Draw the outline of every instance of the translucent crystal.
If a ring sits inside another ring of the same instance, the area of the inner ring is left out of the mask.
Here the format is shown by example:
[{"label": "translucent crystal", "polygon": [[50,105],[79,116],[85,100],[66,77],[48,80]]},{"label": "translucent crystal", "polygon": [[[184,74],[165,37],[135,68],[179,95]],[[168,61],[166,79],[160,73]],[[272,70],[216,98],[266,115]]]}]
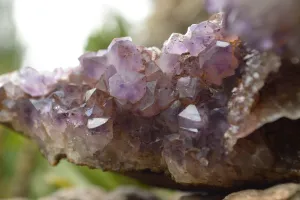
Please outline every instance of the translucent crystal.
[{"label": "translucent crystal", "polygon": [[217,41],[216,45],[209,48],[207,51],[200,55],[199,59],[200,63],[201,64],[204,71],[205,77],[205,79],[209,82],[217,85],[221,85],[224,78],[231,76],[235,74],[235,70],[238,66],[238,61],[235,56],[233,50],[231,46],[228,42],[221,41]]},{"label": "translucent crystal", "polygon": [[184,43],[184,42],[187,38],[184,37],[186,36],[177,33],[173,33],[168,40],[164,43],[163,52],[165,52],[171,54],[176,54],[180,55],[188,52],[188,50]]},{"label": "translucent crystal", "polygon": [[12,99],[17,99],[23,97],[25,94],[19,86],[15,85],[12,83],[9,82],[5,84],[4,85],[3,87],[5,91],[7,96]]},{"label": "translucent crystal", "polygon": [[182,78],[178,79],[177,86],[177,88],[179,92],[179,97],[182,98],[188,98],[195,99],[197,95],[197,93],[199,89],[199,80],[198,78],[184,77],[180,77]]},{"label": "translucent crystal", "polygon": [[147,82],[147,87],[146,92],[144,96],[137,105],[137,111],[143,116],[152,116],[156,115],[160,111],[155,97],[157,81],[152,81],[154,82]]},{"label": "translucent crystal", "polygon": [[147,79],[147,81],[154,81],[159,79],[162,74],[162,72],[159,67],[154,63],[156,62],[149,62],[147,65],[145,72],[145,75]]},{"label": "translucent crystal", "polygon": [[163,72],[169,76],[172,76],[180,73],[180,66],[179,59],[179,55],[166,53],[162,53],[160,57],[156,62],[156,63],[160,68],[162,71]]},{"label": "translucent crystal", "polygon": [[27,67],[21,69],[18,74],[17,81],[17,85],[26,93],[31,95],[32,96],[42,96],[47,94],[52,88],[55,83],[55,81],[54,77],[48,76],[44,76],[34,69],[29,67]]},{"label": "translucent crystal", "polygon": [[189,52],[192,56],[196,56],[200,53],[204,51],[204,50],[215,42],[216,38],[215,32],[214,31],[213,24],[212,24],[208,22],[203,22],[199,24],[194,24],[188,28],[188,30],[186,34],[187,39],[189,40],[185,40],[185,45],[189,51]]},{"label": "translucent crystal", "polygon": [[129,38],[123,38],[119,39],[115,39],[108,48],[108,54],[107,52],[108,60],[109,64],[114,65],[118,71],[130,70],[133,71],[140,71],[144,69],[144,66],[142,62],[142,56],[140,52],[137,48],[132,42]]},{"label": "translucent crystal", "polygon": [[111,95],[117,98],[130,101],[131,103],[135,103],[141,99],[145,93],[146,91],[146,85],[145,76],[139,73],[135,72],[130,72],[126,71],[128,72],[122,74],[118,73],[112,76],[109,80],[109,90]]},{"label": "translucent crystal", "polygon": [[109,119],[110,118],[91,118],[93,119],[89,119],[87,124],[87,128],[89,129],[93,129],[101,126],[106,123]]},{"label": "translucent crystal", "polygon": [[85,54],[79,58],[81,65],[83,68],[83,76],[85,77],[85,81],[88,82],[97,82],[107,69],[108,68],[107,59],[105,56],[97,56],[96,54],[88,53],[89,54]]},{"label": "translucent crystal", "polygon": [[199,112],[196,106],[194,105],[188,105],[183,111],[179,113],[179,126],[183,128],[190,129],[195,129],[200,128],[202,124],[202,120]]},{"label": "translucent crystal", "polygon": [[97,84],[96,85],[97,89],[102,90],[100,91],[108,92],[109,90],[109,78],[113,76],[113,75],[117,73],[117,72],[114,66],[110,65],[106,70],[99,80]]},{"label": "translucent crystal", "polygon": [[158,103],[160,108],[163,109],[164,109],[170,106],[171,103],[175,100],[176,100],[177,94],[178,93],[170,88],[160,88],[162,89],[158,89],[157,94]]}]

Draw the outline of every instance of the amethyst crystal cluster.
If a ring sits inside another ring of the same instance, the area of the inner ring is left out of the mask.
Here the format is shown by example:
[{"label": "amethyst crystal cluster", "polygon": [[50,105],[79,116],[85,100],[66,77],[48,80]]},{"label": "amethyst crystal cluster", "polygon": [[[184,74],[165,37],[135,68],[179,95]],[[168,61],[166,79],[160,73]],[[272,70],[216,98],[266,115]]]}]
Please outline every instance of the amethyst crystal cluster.
[{"label": "amethyst crystal cluster", "polygon": [[[285,47],[292,51],[286,40],[281,44],[277,37],[265,38],[270,33],[257,28],[255,33],[245,28],[253,23],[242,23],[251,12],[242,12],[236,9],[249,8],[244,0],[225,0],[218,2],[212,0],[208,2],[212,9],[224,9],[226,14],[216,14],[207,21],[190,26],[186,34],[172,34],[161,49],[136,46],[129,37],[114,39],[106,50],[86,53],[79,58],[79,66],[66,70],[59,69],[51,73],[42,74],[31,68],[26,68],[0,77],[0,123],[5,124],[35,140],[39,145],[42,152],[53,165],[63,157],[74,163],[108,170],[128,173],[146,170],[166,174],[178,183],[222,187],[240,186],[247,182],[290,180],[300,175],[295,173],[300,167],[298,144],[285,145],[279,149],[273,148],[283,140],[290,140],[280,135],[268,136],[282,130],[281,126],[275,130],[267,131],[256,130],[265,124],[286,117],[292,119],[300,118],[300,85],[299,80],[300,68],[280,58],[277,53]],[[299,136],[289,133],[291,140],[298,141]],[[264,49],[251,40],[252,37],[260,40],[257,44],[263,44]],[[233,30],[230,23],[234,23],[242,29]],[[238,37],[227,34],[233,32],[245,39],[241,41]],[[295,129],[297,123],[292,123],[289,129]],[[277,29],[269,28],[276,36]],[[260,133],[244,137],[255,131]],[[248,49],[251,45],[259,50]]]},{"label": "amethyst crystal cluster", "polygon": [[228,128],[227,118],[227,102],[238,76],[237,69],[240,63],[236,55],[238,48],[238,38],[228,37],[223,30],[222,15],[218,14],[209,20],[190,26],[185,35],[173,34],[164,44],[162,50],[134,45],[130,37],[114,39],[107,50],[96,52],[88,52],[79,58],[80,64],[77,68],[66,70],[58,70],[49,74],[42,74],[31,68],[24,68],[17,72],[1,76],[1,101],[0,122],[10,124],[16,130],[24,133],[38,142],[44,155],[54,164],[62,157],[66,157],[73,162],[116,171],[124,171],[150,169],[154,171],[169,171],[178,182],[189,182],[185,175],[190,173],[191,163],[185,163],[186,158],[192,160],[205,168],[210,164],[209,156],[214,148],[214,159],[220,158],[223,153],[223,136]]}]

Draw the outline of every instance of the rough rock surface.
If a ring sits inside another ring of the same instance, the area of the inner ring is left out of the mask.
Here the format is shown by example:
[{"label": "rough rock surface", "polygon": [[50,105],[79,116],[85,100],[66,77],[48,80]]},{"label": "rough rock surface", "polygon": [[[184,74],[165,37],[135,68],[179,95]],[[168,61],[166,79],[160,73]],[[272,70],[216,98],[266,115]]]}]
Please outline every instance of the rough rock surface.
[{"label": "rough rock surface", "polygon": [[160,198],[148,191],[139,188],[129,187],[124,187],[118,188],[115,190],[111,192],[106,192],[97,187],[89,187],[85,188],[77,188],[63,189],[50,195],[46,197],[39,198],[39,200],[160,200]]},{"label": "rough rock surface", "polygon": [[[264,190],[245,190],[230,194],[225,197],[225,195],[208,195],[192,193],[183,193],[177,192],[169,197],[164,197],[160,198],[156,195],[149,191],[146,191],[139,188],[135,188],[129,187],[119,188],[114,191],[110,192],[105,192],[100,189],[95,187],[83,188],[79,188],[63,189],[50,195],[46,197],[39,198],[39,200],[105,200],[300,200],[300,186],[297,184],[290,183],[288,184],[284,184],[271,187]],[[25,199],[19,199],[15,198],[9,200],[27,200]]]},{"label": "rough rock surface", "polygon": [[119,188],[116,190],[108,194],[103,200],[160,200],[160,198],[148,191],[145,191],[137,188],[129,187],[125,187],[123,188]]},{"label": "rough rock surface", "polygon": [[264,190],[248,190],[235,193],[231,194],[224,199],[225,200],[296,200],[300,199],[300,186],[296,184],[283,184],[285,185],[280,185]]},{"label": "rough rock surface", "polygon": [[88,188],[77,188],[63,189],[50,195],[49,196],[40,198],[39,200],[83,200],[104,200],[106,195],[107,195],[106,192],[97,187],[90,187]]},{"label": "rough rock surface", "polygon": [[177,200],[296,200],[300,199],[300,187],[298,184],[288,183],[290,184],[285,184],[274,186],[270,188],[263,190],[245,190],[227,195],[226,197],[222,196],[205,196],[197,194],[184,194]]}]

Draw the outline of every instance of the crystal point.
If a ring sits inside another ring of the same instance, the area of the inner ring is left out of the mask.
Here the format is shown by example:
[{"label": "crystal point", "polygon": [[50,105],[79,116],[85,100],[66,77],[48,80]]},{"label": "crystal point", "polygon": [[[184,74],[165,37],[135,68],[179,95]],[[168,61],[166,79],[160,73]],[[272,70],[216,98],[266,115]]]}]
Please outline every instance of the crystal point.
[{"label": "crystal point", "polygon": [[89,129],[93,129],[98,127],[106,123],[109,119],[110,118],[91,118],[93,119],[89,119],[87,124],[87,128]]},{"label": "crystal point", "polygon": [[186,107],[179,115],[179,117],[186,118],[184,119],[190,120],[196,122],[201,122],[201,118],[199,113],[195,105],[190,105]]}]

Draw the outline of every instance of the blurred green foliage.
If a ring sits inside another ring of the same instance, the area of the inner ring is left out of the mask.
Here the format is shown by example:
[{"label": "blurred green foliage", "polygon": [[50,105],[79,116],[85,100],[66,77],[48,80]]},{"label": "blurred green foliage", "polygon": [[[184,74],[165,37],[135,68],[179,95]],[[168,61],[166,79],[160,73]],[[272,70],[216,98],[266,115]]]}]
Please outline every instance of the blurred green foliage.
[{"label": "blurred green foliage", "polygon": [[[12,11],[13,1],[0,0],[0,62],[0,74],[4,73],[9,72],[16,69],[20,66],[22,58],[22,49],[16,35],[16,30],[13,22]],[[15,173],[15,164],[16,158],[22,146],[23,140],[20,136],[14,135],[9,131],[0,126],[0,197],[8,195],[11,181]]]},{"label": "blurred green foliage", "polygon": [[[32,142],[16,133],[4,127],[0,126],[0,198],[5,198],[15,196],[20,196],[29,197],[34,199],[51,193],[61,188],[81,186],[97,185],[107,190],[111,190],[123,184],[139,184],[134,180],[112,173],[89,169],[86,167],[79,167],[65,161],[60,162],[56,167],[50,166],[46,160],[38,151],[38,149]],[[5,73],[16,69],[21,65],[22,57],[22,47],[17,39],[12,17],[12,7],[13,1],[0,0],[0,30],[2,31],[0,34],[0,74]],[[129,25],[119,14],[110,14],[107,22],[98,30],[91,34],[87,42],[85,50],[90,51],[94,51],[106,48],[113,38],[127,36]]]},{"label": "blurred green foliage", "polygon": [[17,39],[17,35],[16,30],[13,19],[12,12],[13,0],[9,1],[5,0],[0,0],[0,55],[0,74],[11,71],[17,69],[20,65],[22,60],[22,56],[23,50],[21,45]]},{"label": "blurred green foliage", "polygon": [[97,51],[101,49],[106,49],[114,38],[128,36],[129,28],[129,24],[123,17],[116,13],[110,13],[106,18],[107,20],[102,26],[101,28],[92,33],[88,39],[85,49],[87,51]]}]

